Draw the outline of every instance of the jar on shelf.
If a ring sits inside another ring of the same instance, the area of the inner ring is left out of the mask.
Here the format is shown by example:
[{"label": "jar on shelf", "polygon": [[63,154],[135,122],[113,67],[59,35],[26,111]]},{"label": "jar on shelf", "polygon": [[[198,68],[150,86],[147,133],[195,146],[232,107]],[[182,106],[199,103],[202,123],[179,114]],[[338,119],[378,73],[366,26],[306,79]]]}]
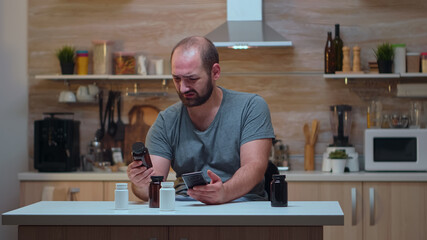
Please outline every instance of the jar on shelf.
[{"label": "jar on shelf", "polygon": [[117,75],[135,74],[136,65],[135,54],[134,52],[115,52],[114,55],[114,73]]},{"label": "jar on shelf", "polygon": [[388,114],[384,114],[383,117],[381,125],[381,128],[390,128],[391,126],[390,122],[390,118]]},{"label": "jar on shelf", "polygon": [[93,74],[112,74],[112,49],[113,43],[112,41],[104,40],[94,40],[92,41],[93,45]]},{"label": "jar on shelf", "polygon": [[77,74],[80,75],[87,75],[88,73],[88,51],[86,50],[77,50],[76,52],[76,56]]},{"label": "jar on shelf", "polygon": [[421,52],[421,69],[422,73],[427,73],[427,52],[423,52],[422,54]]}]

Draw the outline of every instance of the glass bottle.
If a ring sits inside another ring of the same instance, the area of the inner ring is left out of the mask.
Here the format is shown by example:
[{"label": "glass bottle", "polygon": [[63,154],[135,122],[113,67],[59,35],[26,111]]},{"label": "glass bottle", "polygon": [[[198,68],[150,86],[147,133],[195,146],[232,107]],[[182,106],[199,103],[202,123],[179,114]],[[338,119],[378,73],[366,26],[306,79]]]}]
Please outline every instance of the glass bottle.
[{"label": "glass bottle", "polygon": [[151,180],[149,187],[149,207],[152,208],[159,208],[160,200],[159,194],[160,194],[161,183],[163,180],[163,176],[151,176]]},{"label": "glass bottle", "polygon": [[340,37],[340,26],[339,24],[335,24],[335,37],[333,41],[334,42],[336,59],[336,65],[335,70],[338,71],[342,71],[343,65],[343,42],[341,38]]},{"label": "glass bottle", "polygon": [[331,74],[335,73],[336,63],[336,57],[334,44],[332,38],[332,32],[328,32],[328,36],[325,48],[324,56],[324,60],[325,68],[324,70],[326,74]]},{"label": "glass bottle", "polygon": [[287,207],[288,205],[288,194],[287,183],[285,180],[286,176],[284,175],[283,175],[276,174],[271,177],[273,178],[271,182],[270,189],[270,196],[271,206],[274,207]]}]

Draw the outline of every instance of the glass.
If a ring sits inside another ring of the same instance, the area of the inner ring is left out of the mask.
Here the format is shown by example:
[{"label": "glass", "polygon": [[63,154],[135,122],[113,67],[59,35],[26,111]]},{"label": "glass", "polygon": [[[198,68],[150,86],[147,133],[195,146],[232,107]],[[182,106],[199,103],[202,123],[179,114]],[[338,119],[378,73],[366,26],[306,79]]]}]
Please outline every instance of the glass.
[{"label": "glass", "polygon": [[135,74],[136,64],[135,57],[135,53],[131,52],[115,52],[114,55],[114,65],[115,73],[116,75]]},{"label": "glass", "polygon": [[420,128],[421,126],[421,122],[420,124],[422,113],[422,103],[418,101],[416,101],[411,103],[410,116],[410,128]]},{"label": "glass", "polygon": [[368,122],[369,128],[379,128],[381,127],[382,111],[382,103],[379,101],[372,100],[368,108],[369,110],[369,119],[368,117],[369,124]]},{"label": "glass", "polygon": [[284,175],[273,175],[273,179],[270,186],[271,187],[270,192],[271,206],[274,207],[287,207],[288,205],[288,194],[287,183],[285,180],[286,176]]},{"label": "glass", "polygon": [[328,32],[327,42],[326,43],[324,55],[325,67],[324,65],[325,69],[324,70],[326,74],[330,74],[335,73],[336,63],[336,59],[335,48],[334,43],[332,39],[332,32]]},{"label": "glass", "polygon": [[390,122],[390,118],[388,114],[384,114],[383,117],[381,125],[381,128],[390,128],[391,126]]},{"label": "glass", "polygon": [[101,40],[94,40],[93,42],[92,40],[93,46],[93,74],[111,74],[112,72],[112,43],[111,41]]},{"label": "glass", "polygon": [[152,208],[159,208],[160,200],[159,195],[160,193],[161,183],[163,180],[163,176],[151,176],[151,180],[149,187],[149,207]]}]

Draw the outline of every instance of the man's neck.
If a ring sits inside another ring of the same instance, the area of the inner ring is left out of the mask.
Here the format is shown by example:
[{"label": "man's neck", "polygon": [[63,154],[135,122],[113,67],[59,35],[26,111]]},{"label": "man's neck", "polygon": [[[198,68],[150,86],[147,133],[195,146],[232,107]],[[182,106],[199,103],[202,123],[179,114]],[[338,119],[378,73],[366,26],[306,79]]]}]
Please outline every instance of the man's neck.
[{"label": "man's neck", "polygon": [[187,111],[191,120],[194,125],[198,130],[203,131],[207,129],[213,121],[218,111],[221,104],[223,98],[223,94],[222,90],[218,87],[214,87],[213,91],[210,98],[203,104],[199,106],[193,107],[187,107]]}]

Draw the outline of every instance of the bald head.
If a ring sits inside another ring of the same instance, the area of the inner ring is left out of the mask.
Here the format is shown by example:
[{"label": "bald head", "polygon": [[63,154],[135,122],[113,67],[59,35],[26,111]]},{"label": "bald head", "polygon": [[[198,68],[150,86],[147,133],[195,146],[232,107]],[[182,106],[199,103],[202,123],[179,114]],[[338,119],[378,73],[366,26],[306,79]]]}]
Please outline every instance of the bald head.
[{"label": "bald head", "polygon": [[195,49],[199,52],[203,67],[207,74],[210,75],[211,71],[212,71],[212,67],[215,63],[219,63],[219,56],[216,48],[212,42],[208,39],[204,37],[196,36],[191,36],[193,37],[188,37],[180,41],[173,49],[171,55],[171,62],[176,49],[180,49],[184,51]]}]

